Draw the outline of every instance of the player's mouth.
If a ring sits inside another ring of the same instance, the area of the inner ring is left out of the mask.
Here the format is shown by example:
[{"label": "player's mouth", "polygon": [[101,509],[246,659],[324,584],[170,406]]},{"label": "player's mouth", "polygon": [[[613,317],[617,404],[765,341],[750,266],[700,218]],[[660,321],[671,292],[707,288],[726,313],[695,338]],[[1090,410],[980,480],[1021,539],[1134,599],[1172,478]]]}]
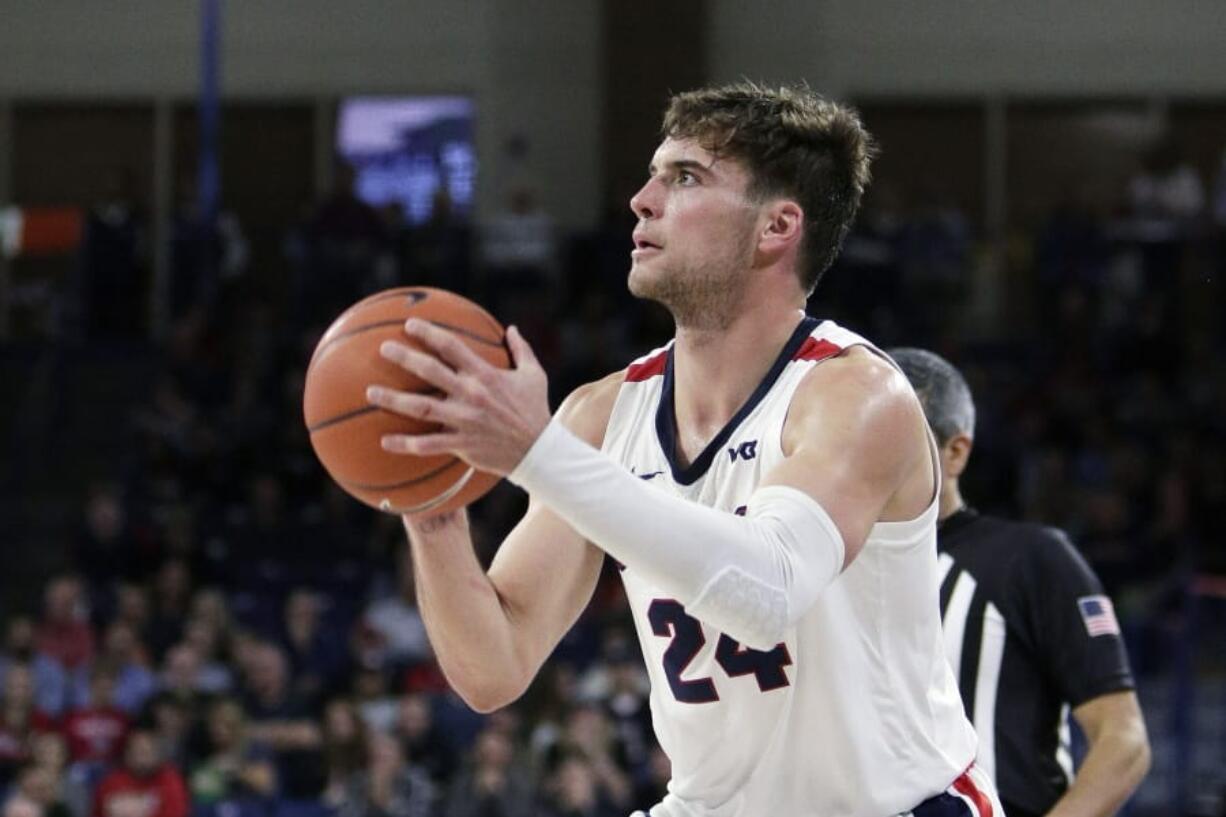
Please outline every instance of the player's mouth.
[{"label": "player's mouth", "polygon": [[661,245],[655,243],[637,234],[633,236],[634,248],[631,253],[632,257],[637,258],[662,250]]}]

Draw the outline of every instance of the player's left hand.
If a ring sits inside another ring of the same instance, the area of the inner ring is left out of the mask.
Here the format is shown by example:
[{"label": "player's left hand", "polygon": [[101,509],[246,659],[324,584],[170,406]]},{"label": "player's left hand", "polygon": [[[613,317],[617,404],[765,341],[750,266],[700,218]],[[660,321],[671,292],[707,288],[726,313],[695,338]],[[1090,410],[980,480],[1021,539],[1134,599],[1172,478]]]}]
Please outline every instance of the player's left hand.
[{"label": "player's left hand", "polygon": [[442,394],[430,395],[372,386],[367,389],[367,401],[386,410],[443,426],[439,431],[422,435],[391,434],[382,436],[382,447],[389,452],[426,456],[452,452],[474,467],[506,476],[517,466],[550,421],[546,375],[527,342],[513,325],[507,331],[507,344],[511,354],[513,368],[504,370],[488,363],[451,332],[420,319],[408,319],[404,332],[425,351],[394,341],[384,341],[379,354],[437,388]]}]

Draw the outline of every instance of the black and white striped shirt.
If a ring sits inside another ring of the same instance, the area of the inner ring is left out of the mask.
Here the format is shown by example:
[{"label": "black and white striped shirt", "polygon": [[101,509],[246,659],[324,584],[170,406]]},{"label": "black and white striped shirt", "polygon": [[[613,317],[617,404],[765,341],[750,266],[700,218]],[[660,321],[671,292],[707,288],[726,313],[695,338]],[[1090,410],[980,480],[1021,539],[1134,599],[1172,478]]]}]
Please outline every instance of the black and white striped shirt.
[{"label": "black and white striped shirt", "polygon": [[1066,790],[1073,776],[1068,717],[1071,709],[1101,695],[1135,687],[1118,627],[1104,625],[1100,607],[1086,599],[1102,599],[1111,625],[1115,622],[1099,581],[1092,570],[1060,530],[984,516],[965,508],[941,522],[938,539],[941,584],[940,601],[947,653],[959,684],[967,714],[979,736],[978,765],[994,777],[1008,817],[1044,814]]}]

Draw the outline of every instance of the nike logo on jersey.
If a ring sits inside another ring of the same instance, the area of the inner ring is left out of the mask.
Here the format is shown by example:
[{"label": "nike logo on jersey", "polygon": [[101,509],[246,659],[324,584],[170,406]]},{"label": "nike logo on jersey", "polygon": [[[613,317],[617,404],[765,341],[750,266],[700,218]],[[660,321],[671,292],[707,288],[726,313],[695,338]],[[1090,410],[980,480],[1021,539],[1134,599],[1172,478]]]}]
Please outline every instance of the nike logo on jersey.
[{"label": "nike logo on jersey", "polygon": [[640,479],[645,480],[650,480],[659,475],[665,473],[661,470],[652,472],[638,475]]},{"label": "nike logo on jersey", "polygon": [[742,443],[738,446],[731,447],[727,449],[731,461],[735,463],[738,459],[745,460],[750,460],[756,458],[756,452],[757,440],[753,440]]}]

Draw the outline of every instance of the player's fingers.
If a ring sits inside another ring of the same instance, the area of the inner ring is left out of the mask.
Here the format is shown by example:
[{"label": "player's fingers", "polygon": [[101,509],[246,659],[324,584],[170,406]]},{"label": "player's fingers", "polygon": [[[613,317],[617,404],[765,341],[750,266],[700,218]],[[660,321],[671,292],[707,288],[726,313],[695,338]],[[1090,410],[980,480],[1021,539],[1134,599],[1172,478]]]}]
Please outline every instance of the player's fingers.
[{"label": "player's fingers", "polygon": [[419,341],[455,370],[461,372],[480,373],[493,367],[478,355],[453,332],[418,318],[411,318],[406,321],[405,332],[411,337]]},{"label": "player's fingers", "polygon": [[512,325],[507,330],[507,344],[511,353],[513,364],[516,369],[521,369],[525,367],[542,368],[531,347],[521,334],[516,326]]},{"label": "player's fingers", "polygon": [[421,352],[397,341],[384,341],[380,346],[380,354],[386,359],[399,365],[428,383],[449,394],[456,392],[459,384],[459,378],[455,371],[445,365],[432,355]]},{"label": "player's fingers", "polygon": [[381,436],[381,447],[390,453],[407,454],[417,456],[430,456],[455,452],[460,444],[460,436],[453,432],[441,432],[439,433],[417,435],[389,434]]},{"label": "player's fingers", "polygon": [[367,400],[372,404],[393,412],[425,421],[440,423],[455,428],[466,420],[468,415],[456,404],[432,395],[404,392],[377,386],[369,386],[366,391]]}]

